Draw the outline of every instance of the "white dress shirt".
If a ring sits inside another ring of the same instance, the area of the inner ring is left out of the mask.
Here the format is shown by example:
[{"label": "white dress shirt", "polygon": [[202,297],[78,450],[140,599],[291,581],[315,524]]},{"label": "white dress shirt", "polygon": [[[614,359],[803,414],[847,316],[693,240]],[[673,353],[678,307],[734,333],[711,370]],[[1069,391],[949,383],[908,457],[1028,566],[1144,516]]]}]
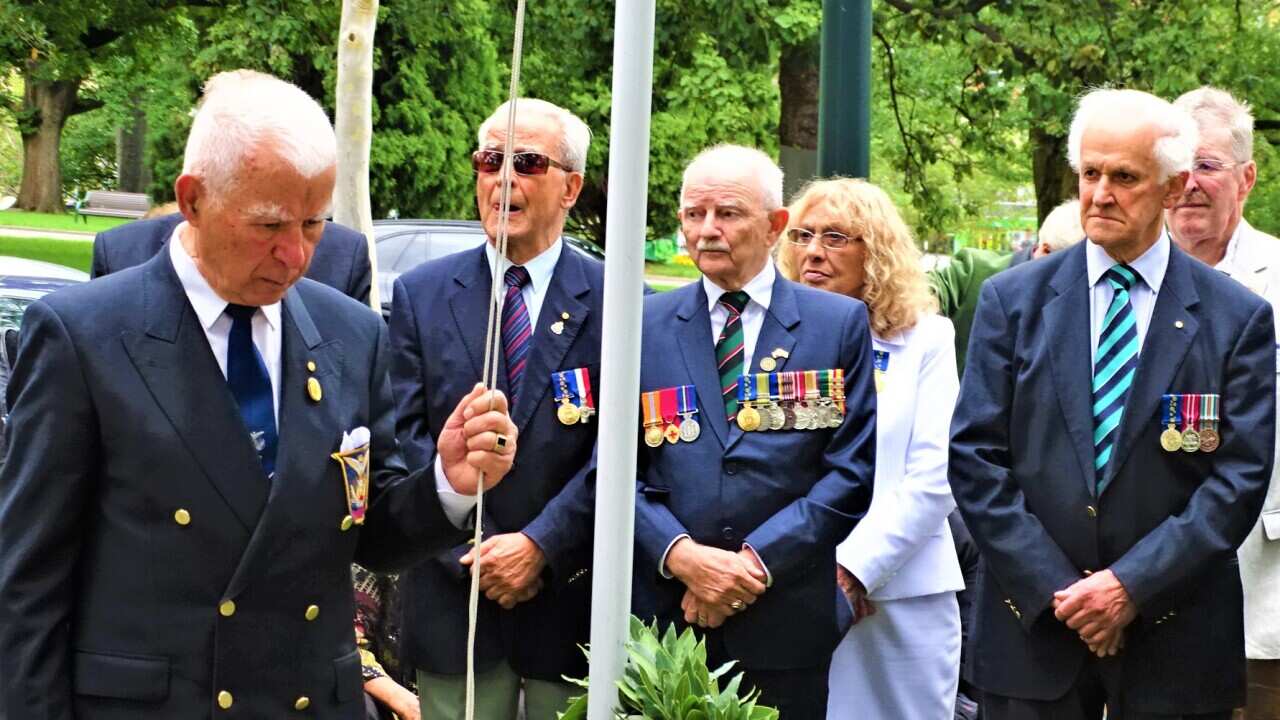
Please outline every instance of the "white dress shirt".
[{"label": "white dress shirt", "polygon": [[[532,328],[536,329],[540,312],[556,267],[564,247],[563,238],[558,238],[552,245],[523,266],[530,276],[530,281],[521,290]],[[467,528],[469,517],[476,504],[476,497],[471,494],[457,493],[445,476],[441,459],[437,451],[434,463],[437,492],[446,516],[458,528]],[[491,274],[497,259],[497,252],[492,243],[486,243],[485,250]],[[505,280],[501,276],[498,281],[505,288]],[[535,378],[527,378],[526,382],[536,382]],[[504,262],[504,276],[509,264]]]},{"label": "white dress shirt", "polygon": [[[1154,309],[1156,300],[1168,266],[1171,241],[1167,231],[1163,231],[1157,241],[1141,256],[1129,264],[1142,278],[1129,291],[1130,303],[1135,314],[1138,349],[1140,354]],[[1087,276],[1091,289],[1090,297],[1091,325],[1091,361],[1095,361],[1104,319],[1114,296],[1114,289],[1109,282],[1101,282],[1104,272],[1119,263],[1108,255],[1102,248],[1091,241],[1086,241]]]},{"label": "white dress shirt", "polygon": [[[744,338],[743,368],[751,368],[754,352],[763,324],[764,318],[771,302],[772,292],[776,277],[776,269],[770,260],[761,271],[742,288],[750,298],[741,315]],[[703,287],[707,297],[712,334],[711,339],[713,346],[718,342],[721,333],[728,319],[728,310],[718,302],[725,291],[704,275],[702,279]]]},{"label": "white dress shirt", "polygon": [[[229,303],[216,294],[182,244],[181,233],[187,226],[184,221],[176,227],[170,239],[169,252],[171,263],[205,334],[212,352],[225,378],[227,370],[227,356],[230,330],[234,321],[224,312]],[[279,414],[282,336],[281,306],[279,302],[259,307],[252,319],[252,336],[255,347],[261,356],[267,369],[273,392],[273,410],[278,425]]]}]

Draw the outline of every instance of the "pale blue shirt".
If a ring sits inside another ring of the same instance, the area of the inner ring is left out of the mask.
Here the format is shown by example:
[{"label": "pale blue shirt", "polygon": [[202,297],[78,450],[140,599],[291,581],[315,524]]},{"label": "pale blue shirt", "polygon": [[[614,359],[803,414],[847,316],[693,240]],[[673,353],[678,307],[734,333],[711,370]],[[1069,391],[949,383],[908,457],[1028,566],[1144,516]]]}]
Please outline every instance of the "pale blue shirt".
[{"label": "pale blue shirt", "polygon": [[[1129,290],[1130,302],[1135,315],[1137,337],[1140,354],[1148,330],[1158,294],[1167,270],[1170,254],[1171,241],[1167,231],[1162,231],[1157,241],[1142,255],[1129,264],[1142,278]],[[1091,358],[1095,360],[1106,313],[1114,297],[1114,289],[1110,283],[1101,281],[1105,272],[1118,263],[1099,246],[1086,239],[1086,264],[1088,281],[1091,287],[1090,300],[1091,326]]]},{"label": "pale blue shirt", "polygon": [[[563,238],[558,238],[552,245],[523,266],[530,276],[530,282],[523,287],[521,292],[528,312],[531,326],[536,329],[539,315],[553,275],[564,247]],[[446,516],[458,528],[467,528],[469,516],[476,504],[475,495],[457,493],[445,476],[438,452],[434,463],[437,492]],[[484,245],[491,274],[498,257],[496,250],[492,243]],[[502,267],[504,275],[498,278],[499,287],[505,288],[504,274],[511,264],[504,262]],[[537,378],[529,377],[522,382],[538,382]]]}]

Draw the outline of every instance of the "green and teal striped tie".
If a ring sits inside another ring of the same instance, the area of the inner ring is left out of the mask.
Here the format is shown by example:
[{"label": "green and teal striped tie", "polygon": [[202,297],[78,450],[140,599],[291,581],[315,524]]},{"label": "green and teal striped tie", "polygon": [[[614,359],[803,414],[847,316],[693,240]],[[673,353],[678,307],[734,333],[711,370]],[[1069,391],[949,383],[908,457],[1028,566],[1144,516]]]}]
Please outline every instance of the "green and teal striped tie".
[{"label": "green and teal striped tie", "polygon": [[750,298],[745,291],[736,291],[723,293],[717,302],[728,311],[726,322],[719,336],[716,346],[717,363],[722,391],[722,396],[728,420],[732,422],[735,418],[738,410],[737,389],[744,366],[745,343],[741,314]]},{"label": "green and teal striped tie", "polygon": [[1105,315],[1095,357],[1092,389],[1094,426],[1095,474],[1096,492],[1099,497],[1106,486],[1105,472],[1113,453],[1123,415],[1126,398],[1135,376],[1138,362],[1139,346],[1135,314],[1130,299],[1130,290],[1141,278],[1135,270],[1127,265],[1121,264],[1108,269],[1101,279],[1110,284],[1114,291],[1114,295]]}]

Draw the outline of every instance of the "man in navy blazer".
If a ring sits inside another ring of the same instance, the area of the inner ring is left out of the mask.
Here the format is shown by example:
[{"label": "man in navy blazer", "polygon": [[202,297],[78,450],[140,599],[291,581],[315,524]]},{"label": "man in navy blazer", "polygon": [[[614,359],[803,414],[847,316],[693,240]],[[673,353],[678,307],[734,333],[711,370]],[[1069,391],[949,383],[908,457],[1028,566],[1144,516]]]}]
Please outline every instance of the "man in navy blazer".
[{"label": "man in navy blazer", "polygon": [[[363,234],[336,223],[325,222],[320,242],[316,246],[306,277],[331,287],[363,304],[368,304],[371,284],[371,270],[366,239]],[[180,212],[126,224],[97,234],[94,241],[91,274],[94,279],[120,270],[145,263],[159,252],[173,235],[174,230],[184,219]]]},{"label": "man in navy blazer", "polygon": [[1185,112],[1154,96],[1127,90],[1100,90],[1083,97],[1070,129],[1070,158],[1080,177],[1081,218],[1089,242],[991,278],[982,290],[952,432],[950,475],[955,497],[986,564],[978,590],[969,679],[984,691],[983,716],[993,719],[1082,719],[1226,718],[1245,698],[1241,582],[1235,552],[1258,516],[1272,464],[1275,425],[1273,319],[1269,305],[1234,281],[1183,254],[1163,231],[1163,211],[1179,199],[1196,149],[1196,125]]},{"label": "man in navy blazer", "polygon": [[[335,186],[336,140],[322,108],[301,90],[270,76],[241,71],[214,76],[192,126],[183,172],[174,185],[184,219],[172,244],[144,264],[46,297],[29,306],[11,384],[10,447],[0,489],[0,717],[54,720],[159,720],[221,717],[363,719],[362,673],[353,630],[352,560],[380,569],[400,568],[458,540],[428,473],[407,474],[395,441],[386,328],[374,313],[330,288],[303,278]],[[516,433],[499,394],[495,413],[479,389],[455,408],[439,447],[448,480],[460,493],[474,491],[480,470],[496,483],[512,464]]]},{"label": "man in navy blazer", "polygon": [[[495,253],[501,189],[500,175],[508,111],[504,103],[480,127],[475,161],[477,206],[489,240],[484,246],[426,263],[397,279],[390,325],[393,350],[393,382],[398,414],[397,433],[411,467],[434,465],[438,438],[452,408],[482,374],[495,263],[507,297],[503,315],[504,341],[496,355],[498,386],[511,397],[522,448],[508,481],[485,499],[481,600],[477,630],[477,717],[486,720],[515,720],[522,686],[528,718],[554,718],[580,690],[561,678],[585,676],[587,668],[580,646],[589,640],[590,550],[593,502],[584,478],[595,441],[597,424],[581,409],[598,391],[604,267],[561,240],[565,220],[581,189],[590,135],[589,128],[569,111],[541,100],[517,100],[507,262]],[[403,650],[407,661],[417,668],[423,717],[461,720],[463,713],[471,549],[466,544],[402,574]],[[442,498],[462,525],[474,508],[474,497],[459,497],[442,484]],[[507,279],[523,272],[524,286],[515,289]],[[565,397],[564,387],[587,386],[573,398]],[[563,423],[557,411],[573,414]]]},{"label": "man in navy blazer", "polygon": [[[760,688],[762,704],[777,707],[788,720],[825,718],[829,659],[840,638],[834,551],[868,509],[872,490],[875,441],[875,404],[871,342],[865,306],[859,301],[792,283],[776,273],[769,252],[787,223],[780,169],[762,152],[738,146],[717,146],[700,154],[685,171],[679,218],[690,252],[704,276],[701,281],[645,299],[641,375],[641,393],[693,385],[696,391],[700,435],[692,440],[672,438],[640,450],[632,611],[641,618],[695,625],[704,630],[711,669],[733,659],[746,675],[743,685]],[[833,428],[746,432],[732,419],[740,373],[843,369],[846,401],[844,421]],[[725,351],[718,367],[717,346]]]}]

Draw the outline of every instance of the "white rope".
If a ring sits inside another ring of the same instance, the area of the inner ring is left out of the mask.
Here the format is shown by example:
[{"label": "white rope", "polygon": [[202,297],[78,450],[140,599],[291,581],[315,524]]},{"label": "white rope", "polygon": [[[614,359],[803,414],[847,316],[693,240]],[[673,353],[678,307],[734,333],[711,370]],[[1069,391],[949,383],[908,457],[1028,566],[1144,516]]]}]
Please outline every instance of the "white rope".
[{"label": "white rope", "polygon": [[[489,389],[496,389],[498,368],[497,355],[501,350],[501,333],[500,320],[506,295],[504,278],[507,269],[511,264],[507,255],[508,233],[513,168],[512,159],[524,30],[524,21],[526,0],[519,0],[516,12],[507,120],[500,180],[501,192],[497,236],[495,240],[495,261],[492,268],[491,297],[486,333],[486,343],[482,382]],[[465,720],[475,720],[475,645],[478,620],[479,588],[481,565],[482,522],[484,503],[484,475],[482,471],[476,489],[475,529],[472,542],[473,558],[468,610],[469,617],[466,672]],[[490,410],[494,406],[491,397]]]}]

